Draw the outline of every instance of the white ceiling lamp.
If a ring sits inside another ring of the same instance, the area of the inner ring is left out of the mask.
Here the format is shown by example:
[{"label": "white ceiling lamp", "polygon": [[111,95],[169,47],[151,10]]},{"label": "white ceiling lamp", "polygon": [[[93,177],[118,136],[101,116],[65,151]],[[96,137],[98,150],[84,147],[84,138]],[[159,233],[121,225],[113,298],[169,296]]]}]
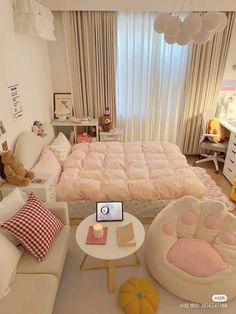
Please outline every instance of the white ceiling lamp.
[{"label": "white ceiling lamp", "polygon": [[223,31],[227,24],[227,18],[225,13],[216,11],[209,11],[201,16],[200,13],[189,13],[183,21],[177,16],[173,15],[169,13],[162,13],[157,16],[154,22],[154,28],[156,32],[160,33],[164,33],[165,40],[168,44],[172,44],[177,43],[180,45],[186,45],[194,42],[198,44],[204,44],[211,40],[215,34]]}]

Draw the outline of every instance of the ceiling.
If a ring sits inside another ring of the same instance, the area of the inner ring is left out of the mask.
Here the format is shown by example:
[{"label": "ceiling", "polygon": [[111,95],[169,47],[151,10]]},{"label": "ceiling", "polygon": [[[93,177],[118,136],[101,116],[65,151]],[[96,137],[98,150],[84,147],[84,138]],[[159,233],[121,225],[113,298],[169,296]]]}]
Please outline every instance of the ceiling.
[{"label": "ceiling", "polygon": [[206,10],[231,11],[236,11],[236,0],[37,0],[47,6],[52,10],[85,10],[108,11],[173,11],[202,11]]}]

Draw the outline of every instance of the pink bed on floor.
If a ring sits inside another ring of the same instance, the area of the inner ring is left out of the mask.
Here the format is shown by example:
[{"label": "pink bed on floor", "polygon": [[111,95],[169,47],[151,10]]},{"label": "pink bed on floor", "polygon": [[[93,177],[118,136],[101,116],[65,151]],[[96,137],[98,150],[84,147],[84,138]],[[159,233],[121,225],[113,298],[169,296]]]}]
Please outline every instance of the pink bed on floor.
[{"label": "pink bed on floor", "polygon": [[81,143],[74,146],[71,153],[64,163],[62,175],[56,187],[57,197],[59,201],[96,200],[112,200],[116,199],[121,200],[165,200],[175,199],[187,195],[201,198],[206,192],[205,188],[195,173],[187,163],[186,159],[177,146],[173,144],[161,142],[147,142],[143,143],[137,142],[130,143],[110,142],[95,142],[91,143]]}]

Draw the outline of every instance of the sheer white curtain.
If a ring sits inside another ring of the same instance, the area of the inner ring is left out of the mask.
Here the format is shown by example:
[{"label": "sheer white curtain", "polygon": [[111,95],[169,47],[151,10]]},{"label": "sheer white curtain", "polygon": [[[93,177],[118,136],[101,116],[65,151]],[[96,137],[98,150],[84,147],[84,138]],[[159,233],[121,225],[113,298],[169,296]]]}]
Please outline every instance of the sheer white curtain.
[{"label": "sheer white curtain", "polygon": [[118,15],[117,37],[118,42],[117,73],[117,115],[118,125],[123,129],[125,141],[144,141],[155,140],[168,141],[173,143],[177,143],[180,121],[183,108],[184,88],[189,46],[169,45],[164,41],[163,35],[157,34],[153,28],[153,23],[156,16],[156,13],[130,12],[120,12]]}]

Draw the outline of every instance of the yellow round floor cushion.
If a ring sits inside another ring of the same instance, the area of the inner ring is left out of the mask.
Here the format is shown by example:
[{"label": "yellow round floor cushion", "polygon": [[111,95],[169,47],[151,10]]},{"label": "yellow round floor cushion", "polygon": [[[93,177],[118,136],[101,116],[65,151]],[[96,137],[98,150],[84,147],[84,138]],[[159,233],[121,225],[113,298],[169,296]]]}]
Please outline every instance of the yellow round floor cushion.
[{"label": "yellow round floor cushion", "polygon": [[157,309],[159,305],[159,298],[158,293],[156,288],[150,281],[145,278],[131,278],[121,286],[119,294],[119,304],[124,310],[126,314],[153,314]]},{"label": "yellow round floor cushion", "polygon": [[211,134],[218,135],[218,137],[214,137],[208,136],[209,141],[216,143],[223,142],[224,138],[224,129],[221,125],[218,119],[214,117],[208,121],[207,120],[206,131],[207,134]]}]

